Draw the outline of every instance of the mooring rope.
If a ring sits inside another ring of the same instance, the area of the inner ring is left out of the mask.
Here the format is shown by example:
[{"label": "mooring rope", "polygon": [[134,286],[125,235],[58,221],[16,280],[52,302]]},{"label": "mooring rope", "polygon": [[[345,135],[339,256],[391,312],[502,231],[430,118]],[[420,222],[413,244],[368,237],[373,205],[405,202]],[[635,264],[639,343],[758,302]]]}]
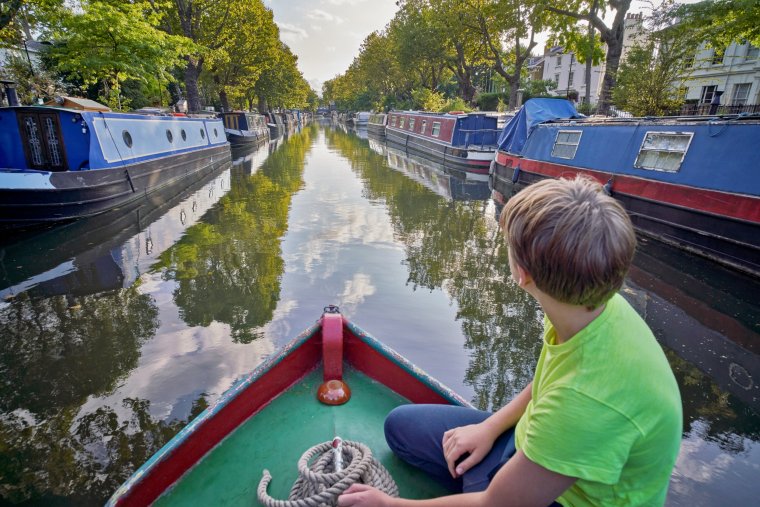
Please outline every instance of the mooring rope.
[{"label": "mooring rope", "polygon": [[[305,452],[298,461],[299,476],[291,489],[288,500],[273,499],[267,492],[267,488],[272,478],[270,472],[265,469],[257,490],[258,501],[265,507],[336,507],[338,496],[355,483],[368,484],[394,497],[398,497],[398,488],[387,469],[373,457],[370,449],[362,443],[343,440],[341,453],[343,468],[339,464],[337,472],[335,465],[335,455],[332,442],[326,442],[316,445]],[[315,456],[320,456],[313,463],[309,463]]]}]

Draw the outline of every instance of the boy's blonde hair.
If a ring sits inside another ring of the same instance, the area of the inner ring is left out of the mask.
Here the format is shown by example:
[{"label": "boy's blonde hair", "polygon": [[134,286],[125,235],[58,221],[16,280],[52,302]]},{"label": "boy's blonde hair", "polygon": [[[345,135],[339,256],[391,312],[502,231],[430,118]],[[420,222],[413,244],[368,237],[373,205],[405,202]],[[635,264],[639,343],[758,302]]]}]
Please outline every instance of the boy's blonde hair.
[{"label": "boy's blonde hair", "polygon": [[604,303],[620,289],[634,254],[636,239],[632,224],[626,212],[618,202],[604,193],[599,183],[586,177],[578,176],[574,179],[546,179],[525,188],[508,201],[499,219],[514,261],[530,274],[535,284],[540,290],[559,301],[593,309]]}]

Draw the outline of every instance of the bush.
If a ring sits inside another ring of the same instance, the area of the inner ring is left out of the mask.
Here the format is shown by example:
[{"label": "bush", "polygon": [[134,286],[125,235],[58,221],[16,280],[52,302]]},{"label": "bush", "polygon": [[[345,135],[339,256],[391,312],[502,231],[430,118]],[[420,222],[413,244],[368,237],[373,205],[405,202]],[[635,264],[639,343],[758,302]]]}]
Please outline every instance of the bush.
[{"label": "bush", "polygon": [[458,97],[452,97],[445,105],[442,110],[444,112],[459,111],[463,111],[467,112],[472,111],[472,108],[468,106],[466,102],[462,98]]},{"label": "bush", "polygon": [[447,103],[442,93],[432,91],[428,89],[417,89],[412,91],[413,105],[413,109],[421,109],[426,111],[437,112],[443,111]]},{"label": "bush", "polygon": [[481,111],[494,111],[498,110],[499,102],[509,102],[509,93],[481,93],[476,98],[476,104]]}]

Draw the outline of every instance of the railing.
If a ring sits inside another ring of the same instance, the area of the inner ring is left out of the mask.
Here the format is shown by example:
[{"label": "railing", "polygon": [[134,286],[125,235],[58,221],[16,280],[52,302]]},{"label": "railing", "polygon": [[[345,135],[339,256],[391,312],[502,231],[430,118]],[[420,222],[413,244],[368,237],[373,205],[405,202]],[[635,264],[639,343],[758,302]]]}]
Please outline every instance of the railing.
[{"label": "railing", "polygon": [[462,129],[459,131],[465,133],[465,140],[464,144],[466,148],[473,146],[481,148],[496,146],[498,137],[501,132],[501,129],[482,129],[470,130]]},{"label": "railing", "polygon": [[717,105],[717,109],[713,111],[710,109],[716,106],[708,103],[706,104],[685,104],[676,115],[688,116],[699,115],[727,115],[745,113],[760,113],[760,105],[756,104],[727,104]]}]

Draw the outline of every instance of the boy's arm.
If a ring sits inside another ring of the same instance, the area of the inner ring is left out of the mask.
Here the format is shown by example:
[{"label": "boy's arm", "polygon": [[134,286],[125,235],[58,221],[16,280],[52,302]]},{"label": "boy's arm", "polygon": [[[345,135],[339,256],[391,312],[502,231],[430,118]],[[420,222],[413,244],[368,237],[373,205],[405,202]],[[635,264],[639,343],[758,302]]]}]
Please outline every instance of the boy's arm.
[{"label": "boy's arm", "polygon": [[496,474],[486,491],[455,495],[425,500],[412,500],[390,497],[369,486],[356,484],[339,497],[338,505],[342,507],[489,507],[497,505],[505,507],[518,506],[545,506],[550,504],[575,482],[576,478],[562,475],[551,471],[529,460],[522,451],[518,451]]},{"label": "boy's arm", "polygon": [[[532,381],[514,398],[507,404],[481,423],[454,428],[444,433],[443,442],[444,454],[452,477],[457,478],[481,461],[491,449],[495,440],[506,430],[515,426],[524,412],[531,399]],[[466,453],[470,453],[467,458],[455,466],[455,462]]]}]

